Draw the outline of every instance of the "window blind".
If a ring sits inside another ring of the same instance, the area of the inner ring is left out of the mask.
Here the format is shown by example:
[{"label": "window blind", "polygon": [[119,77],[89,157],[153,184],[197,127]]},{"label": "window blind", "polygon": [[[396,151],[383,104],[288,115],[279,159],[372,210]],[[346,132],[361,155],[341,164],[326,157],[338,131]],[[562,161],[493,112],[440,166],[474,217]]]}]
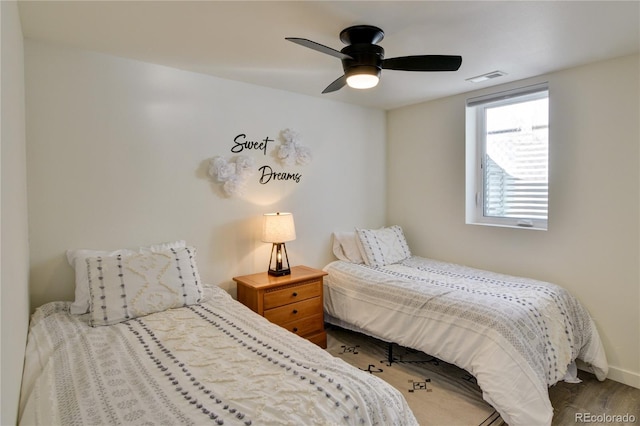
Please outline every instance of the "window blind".
[{"label": "window blind", "polygon": [[498,130],[487,133],[486,138],[487,147],[483,164],[484,176],[484,215],[491,217],[503,217],[529,219],[548,219],[548,125],[538,125],[529,129],[516,128]]}]

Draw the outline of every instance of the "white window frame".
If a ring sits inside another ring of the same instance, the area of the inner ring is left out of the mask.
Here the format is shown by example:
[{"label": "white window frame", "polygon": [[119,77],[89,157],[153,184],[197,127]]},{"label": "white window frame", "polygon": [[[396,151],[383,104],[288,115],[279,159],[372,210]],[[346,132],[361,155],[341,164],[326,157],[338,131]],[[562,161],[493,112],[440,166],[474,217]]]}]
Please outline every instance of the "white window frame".
[{"label": "white window frame", "polygon": [[467,99],[466,106],[466,217],[466,224],[507,227],[538,230],[548,230],[548,208],[546,219],[505,217],[497,216],[485,216],[484,199],[484,184],[483,161],[485,149],[485,134],[484,107],[504,104],[521,102],[549,95],[548,82],[533,85]]}]

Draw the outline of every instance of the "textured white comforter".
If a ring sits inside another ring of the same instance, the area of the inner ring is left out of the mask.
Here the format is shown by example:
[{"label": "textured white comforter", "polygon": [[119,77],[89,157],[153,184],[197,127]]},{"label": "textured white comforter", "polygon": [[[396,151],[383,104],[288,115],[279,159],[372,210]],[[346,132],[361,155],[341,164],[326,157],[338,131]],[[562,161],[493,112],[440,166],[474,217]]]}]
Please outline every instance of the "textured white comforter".
[{"label": "textured white comforter", "polygon": [[213,424],[242,425],[270,425],[274,424],[309,425],[351,424],[406,425],[418,424],[401,394],[382,381],[350,366],[311,343],[267,321],[235,301],[224,291],[216,287],[206,302],[182,308],[172,309],[115,325],[92,328],[88,326],[86,316],[69,315],[69,302],[54,302],[39,308],[33,316],[29,334],[21,402],[21,424],[72,425],[141,424],[190,425]]},{"label": "textured white comforter", "polygon": [[608,366],[599,335],[588,313],[575,298],[559,286],[535,280],[503,275],[414,256],[399,263],[378,268],[341,261],[332,262],[325,269],[329,275],[325,277],[324,304],[326,320],[389,341],[420,350],[465,369],[475,376],[486,401],[493,405],[510,426],[550,424],[553,414],[547,388],[565,377],[570,366],[578,357],[590,365],[600,381],[606,377]]}]

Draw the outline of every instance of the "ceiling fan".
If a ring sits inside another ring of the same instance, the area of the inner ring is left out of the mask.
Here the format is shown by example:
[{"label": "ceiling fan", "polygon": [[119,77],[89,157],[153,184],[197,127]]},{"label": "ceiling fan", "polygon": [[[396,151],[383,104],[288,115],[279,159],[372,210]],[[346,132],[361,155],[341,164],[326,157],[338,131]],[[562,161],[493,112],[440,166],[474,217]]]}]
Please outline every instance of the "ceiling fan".
[{"label": "ceiling fan", "polygon": [[346,84],[353,88],[365,89],[376,86],[379,80],[382,69],[387,69],[409,71],[457,71],[462,63],[462,56],[444,55],[426,55],[408,56],[384,59],[384,49],[377,45],[384,37],[384,32],[378,27],[367,25],[350,26],[340,32],[340,40],[347,45],[340,51],[334,49],[304,38],[286,37],[285,39],[303,46],[341,59],[343,67],[345,73],[324,89],[322,93],[329,93],[339,90]]}]

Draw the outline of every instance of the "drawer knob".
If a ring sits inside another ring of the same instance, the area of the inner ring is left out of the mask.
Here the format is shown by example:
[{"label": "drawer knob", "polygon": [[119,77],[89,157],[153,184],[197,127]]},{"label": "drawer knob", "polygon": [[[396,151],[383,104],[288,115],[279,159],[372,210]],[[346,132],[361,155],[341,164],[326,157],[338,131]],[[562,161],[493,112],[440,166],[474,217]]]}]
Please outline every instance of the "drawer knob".
[{"label": "drawer knob", "polygon": [[298,330],[297,326],[296,328],[295,326],[293,329],[293,332],[297,332]]},{"label": "drawer knob", "polygon": [[293,292],[292,296],[295,297],[297,297],[298,293],[297,295],[297,292]]},{"label": "drawer knob", "polygon": [[296,310],[295,308],[293,311],[293,314],[297,314],[298,312],[297,308]]}]

